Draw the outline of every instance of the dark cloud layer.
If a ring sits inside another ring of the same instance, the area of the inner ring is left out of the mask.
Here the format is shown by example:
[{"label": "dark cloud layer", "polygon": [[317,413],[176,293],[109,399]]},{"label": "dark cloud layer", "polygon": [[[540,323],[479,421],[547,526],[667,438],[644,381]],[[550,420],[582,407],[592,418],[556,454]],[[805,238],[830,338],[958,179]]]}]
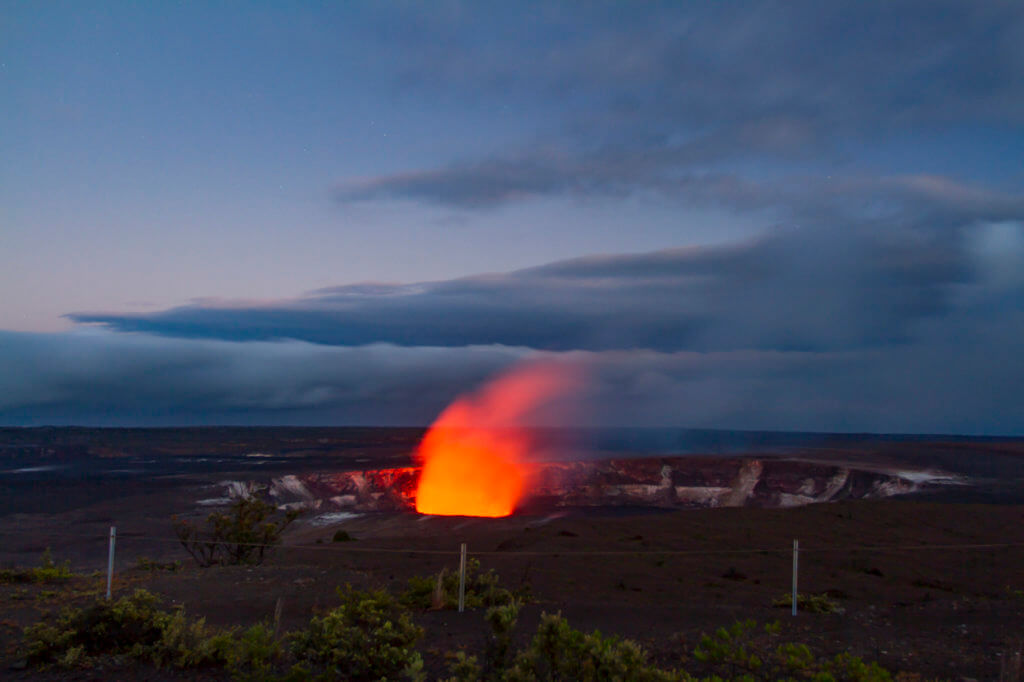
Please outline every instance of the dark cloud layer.
[{"label": "dark cloud layer", "polygon": [[529,357],[574,364],[584,369],[585,388],[574,396],[573,423],[594,426],[673,426],[786,430],[1001,434],[1024,434],[1024,404],[1018,398],[1024,363],[1016,342],[1024,332],[1024,318],[1019,316],[998,328],[988,326],[973,337],[982,343],[965,345],[947,340],[867,351],[814,353],[760,351],[659,353],[650,351],[580,352],[538,354],[500,347],[447,349],[385,347],[333,348],[295,342],[229,342],[103,333],[49,334],[0,333],[0,424],[96,424],[100,425],[273,424],[339,425],[352,424],[427,424],[457,393],[477,387],[485,378]]},{"label": "dark cloud layer", "polygon": [[[233,340],[294,339],[323,344],[351,346],[382,342],[406,346],[463,346],[496,344],[554,351],[638,349],[665,351],[797,350],[834,351],[917,343],[923,333],[950,335],[972,325],[977,317],[1019,314],[1024,296],[1024,279],[1011,273],[1024,271],[1024,237],[1019,219],[1024,216],[1024,206],[1014,199],[967,192],[963,197],[951,196],[958,187],[932,179],[945,192],[909,209],[905,200],[883,216],[862,214],[855,219],[832,210],[825,224],[778,228],[757,239],[720,247],[672,249],[648,254],[587,257],[514,272],[408,285],[361,285],[330,288],[293,300],[250,306],[206,302],[150,314],[75,314],[77,322],[100,324],[114,330]],[[995,283],[993,271],[1008,273]]]},{"label": "dark cloud layer", "polygon": [[[792,224],[769,229],[758,238],[721,246],[585,257],[512,272],[417,284],[362,284],[323,289],[297,299],[257,305],[201,303],[147,315],[77,314],[72,319],[131,334],[100,333],[97,354],[110,353],[112,368],[69,360],[67,367],[95,367],[97,371],[60,394],[52,381],[28,381],[10,388],[0,419],[15,421],[51,414],[95,415],[107,407],[94,396],[110,395],[110,414],[136,414],[123,403],[141,392],[139,378],[156,376],[153,393],[131,404],[165,406],[166,414],[212,422],[251,419],[268,423],[423,423],[459,391],[522,358],[539,356],[585,365],[589,383],[578,399],[582,423],[602,425],[677,425],[694,427],[1011,434],[1024,433],[1024,353],[1024,206],[1019,196],[930,176],[847,179],[795,195],[755,186],[745,196],[786,207]],[[43,352],[32,362],[43,368],[51,357]],[[62,336],[44,341],[62,348]]]},{"label": "dark cloud layer", "polygon": [[512,349],[397,349],[385,345],[356,348],[331,348],[296,342],[270,343],[237,343],[101,333],[37,334],[0,331],[0,423],[26,424],[69,423],[109,425],[163,424],[427,424],[440,408],[465,389],[518,360],[523,352]]},{"label": "dark cloud layer", "polygon": [[1024,122],[1024,5],[1012,2],[979,3],[904,1],[887,3],[813,2],[738,4],[553,5],[529,14],[462,8],[451,15],[433,11],[408,17],[408,27],[381,35],[414,47],[420,59],[407,67],[401,81],[403,91],[448,92],[468,98],[483,91],[528,103],[541,99],[561,112],[560,128],[516,149],[497,149],[489,156],[344,183],[336,189],[339,201],[404,198],[473,209],[531,197],[632,192],[646,188],[685,199],[706,172],[725,162],[796,160],[822,165],[845,157],[850,149],[884,143],[908,134],[931,137],[940,145],[943,133],[968,130],[1017,130]]},{"label": "dark cloud layer", "polygon": [[[416,62],[394,57],[396,98],[446,97],[478,113],[507,100],[524,120],[540,111],[541,128],[530,139],[504,139],[478,155],[337,184],[336,203],[407,200],[472,211],[549,197],[632,197],[739,212],[765,220],[759,236],[730,244],[584,257],[516,271],[413,284],[368,283],[327,288],[293,299],[251,304],[212,299],[149,314],[77,313],[68,317],[103,329],[60,335],[0,333],[0,423],[188,423],[423,424],[453,397],[525,357],[582,364],[590,381],[578,397],[582,423],[736,428],[1024,434],[1024,198],[1013,170],[989,171],[982,142],[996,140],[1006,156],[1024,152],[1024,3],[904,0],[884,3],[637,3],[490,5],[430,3],[383,11],[374,44],[391,41]],[[952,139],[967,140],[975,161],[958,165]],[[933,157],[947,159],[944,170],[928,165]],[[687,225],[680,225],[678,245],[687,243]]]}]

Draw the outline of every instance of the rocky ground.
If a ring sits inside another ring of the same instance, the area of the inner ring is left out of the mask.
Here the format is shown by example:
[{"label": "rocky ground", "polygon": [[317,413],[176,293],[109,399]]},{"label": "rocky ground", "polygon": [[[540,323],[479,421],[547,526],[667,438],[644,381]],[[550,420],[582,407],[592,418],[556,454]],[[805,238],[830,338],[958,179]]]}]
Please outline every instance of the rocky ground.
[{"label": "rocky ground", "polygon": [[[170,525],[157,523],[119,538],[116,592],[122,594],[142,585],[218,625],[244,624],[271,618],[278,600],[282,601],[282,628],[298,628],[317,610],[331,607],[337,585],[382,586],[401,591],[409,577],[457,567],[458,544],[464,541],[484,568],[494,568],[509,586],[528,586],[534,599],[524,610],[518,629],[524,641],[543,611],[562,611],[576,627],[619,634],[642,641],[664,665],[679,663],[704,633],[740,619],[782,620],[785,635],[829,654],[847,650],[895,670],[921,674],[927,679],[997,679],[1002,658],[1019,648],[1024,631],[1024,507],[1007,505],[965,505],[899,501],[853,501],[786,509],[714,509],[667,513],[571,512],[554,517],[516,516],[500,520],[424,517],[406,513],[370,514],[329,527],[295,526],[276,555],[262,566],[198,569],[179,545],[157,541],[170,535]],[[480,612],[435,611],[416,615],[427,632],[422,648],[432,669],[441,672],[444,651],[481,649],[487,631]],[[18,629],[67,603],[68,595],[48,586],[2,585],[4,669],[17,659]],[[791,615],[771,602],[790,589],[792,539],[800,539],[800,590],[807,593],[826,593],[841,606],[842,613]],[[79,539],[78,569],[102,568],[105,545],[101,532]],[[145,570],[136,559],[143,554],[157,561],[183,561],[180,571]],[[332,543],[336,529],[344,528],[356,541]],[[103,578],[91,578],[76,587],[82,594],[98,586]],[[30,542],[7,537],[6,547]],[[63,553],[53,537],[57,558]]]},{"label": "rocky ground", "polygon": [[[748,490],[752,506],[679,510],[633,505],[534,505],[507,519],[421,517],[410,511],[373,511],[316,519],[322,509],[299,520],[287,531],[283,545],[263,566],[198,568],[174,537],[171,520],[175,514],[200,519],[212,509],[197,502],[224,496],[228,481],[253,481],[270,489],[273,479],[318,477],[323,471],[407,467],[415,432],[365,432],[337,434],[231,434],[231,444],[204,456],[169,436],[154,451],[152,435],[122,434],[95,453],[80,442],[94,435],[58,434],[48,465],[67,467],[54,472],[13,473],[50,446],[23,433],[0,481],[0,567],[35,564],[46,547],[82,575],[65,585],[0,584],[0,677],[35,680],[41,673],[16,669],[21,628],[71,603],[85,603],[103,589],[109,526],[118,526],[115,592],[122,595],[143,586],[217,625],[247,624],[271,618],[280,601],[282,630],[301,627],[313,613],[333,606],[338,584],[402,590],[409,578],[457,567],[459,544],[511,587],[528,587],[533,597],[520,618],[517,635],[524,643],[544,612],[562,611],[574,626],[639,639],[662,665],[677,665],[691,654],[701,634],[742,619],[781,620],[784,638],[805,642],[822,655],[846,651],[925,679],[998,679],[1003,660],[1021,648],[1024,637],[1024,447],[1016,441],[867,442],[799,450],[799,457],[820,467],[820,481],[806,482],[806,467],[794,469],[786,453],[775,452],[758,476],[803,497],[824,496],[842,469],[873,470],[884,481],[896,471],[943,471],[971,482],[892,499],[842,499],[790,508],[765,508],[774,498]],[[482,612],[425,611],[415,616],[427,633],[420,646],[432,674],[443,673],[445,652],[481,649],[487,632]],[[841,612],[792,616],[771,603],[790,590],[793,539],[800,539],[800,592],[829,595]],[[50,679],[174,678],[169,672],[95,670],[47,674]],[[742,457],[728,456],[730,475],[711,487],[727,488],[752,470]],[[166,564],[181,562],[180,570],[155,569],[138,557]],[[688,487],[687,479],[677,471],[668,477],[673,487]],[[345,530],[355,541],[332,542],[337,530]],[[147,461],[176,456],[186,464]],[[205,440],[226,435],[203,433]]]}]

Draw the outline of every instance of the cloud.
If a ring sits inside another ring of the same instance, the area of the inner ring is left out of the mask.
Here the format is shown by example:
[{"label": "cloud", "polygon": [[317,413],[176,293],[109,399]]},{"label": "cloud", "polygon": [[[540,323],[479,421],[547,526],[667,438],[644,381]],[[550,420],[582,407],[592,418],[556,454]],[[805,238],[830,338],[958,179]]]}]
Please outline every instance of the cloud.
[{"label": "cloud", "polygon": [[143,335],[126,335],[92,331],[60,334],[37,334],[0,331],[0,424],[80,423],[110,425],[159,424],[260,424],[264,423],[383,424],[415,424],[429,422],[440,408],[468,386],[519,360],[525,352],[508,348],[444,349],[432,348],[402,349],[381,345],[337,349],[298,342],[256,343],[172,339]]},{"label": "cloud", "polygon": [[1014,2],[970,3],[918,1],[877,4],[800,2],[751,6],[653,3],[623,11],[618,5],[553,5],[542,11],[524,13],[461,5],[450,13],[410,11],[410,16],[388,18],[407,29],[384,32],[380,37],[417,56],[402,69],[401,88],[412,96],[499,97],[528,111],[542,101],[555,129],[538,131],[538,140],[462,161],[341,183],[336,190],[337,200],[405,199],[478,209],[535,197],[621,193],[650,189],[686,200],[725,172],[724,165],[798,160],[820,167],[844,158],[853,150],[887,143],[911,133],[940,145],[945,132],[1017,130],[1024,120],[1024,6]]},{"label": "cloud", "polygon": [[[801,209],[811,224],[772,230],[755,239],[717,247],[670,249],[652,253],[585,257],[518,271],[407,285],[356,285],[323,289],[293,300],[248,305],[205,302],[148,314],[77,313],[71,319],[112,329],[183,337],[253,340],[293,339],[322,344],[351,346],[380,343],[410,346],[504,345],[550,351],[640,349],[663,351],[797,350],[836,351],[915,342],[926,327],[930,333],[953,334],[980,314],[992,316],[1019,309],[1005,290],[992,285],[989,270],[1024,270],[1024,253],[1008,249],[998,264],[978,248],[979,237],[998,224],[1008,241],[1021,234],[1024,204],[1019,198],[949,183],[939,177],[894,178],[870,186],[877,199],[853,217],[840,202],[814,200]],[[878,187],[891,191],[897,198],[889,208]],[[1024,296],[1019,283],[1008,290]]]},{"label": "cloud", "polygon": [[[368,283],[325,288],[296,299],[254,304],[207,301],[149,314],[76,314],[71,319],[109,329],[71,343],[62,337],[14,337],[14,349],[3,352],[8,402],[0,420],[41,419],[48,415],[127,415],[124,420],[152,418],[263,423],[424,423],[454,395],[520,359],[537,356],[584,365],[591,382],[579,398],[584,423],[778,429],[990,433],[1022,433],[1024,362],[1019,346],[1024,334],[1024,208],[1019,196],[923,175],[838,180],[791,202],[794,225],[770,229],[757,238],[719,246],[582,257],[511,272],[412,284]],[[758,201],[777,201],[769,191],[761,191]]]},{"label": "cloud", "polygon": [[530,12],[464,3],[448,14],[432,7],[386,16],[388,30],[378,38],[409,49],[417,57],[405,65],[401,85],[470,94],[478,92],[541,96],[575,106],[583,101],[596,111],[693,125],[719,122],[803,119],[828,123],[828,128],[909,126],[959,120],[966,116],[988,122],[1022,122],[1024,115],[1020,77],[1024,71],[1021,43],[1024,9],[1014,2],[974,3],[915,0],[878,5],[855,2],[820,3],[810,1],[753,5],[650,3],[640,6],[557,4]]},{"label": "cloud", "polygon": [[1024,434],[1024,402],[1018,400],[1024,365],[1016,340],[1024,333],[1024,314],[977,331],[987,343],[962,345],[955,339],[870,350],[824,353],[756,351],[658,353],[653,351],[534,353],[512,348],[406,348],[382,345],[339,349],[298,342],[230,342],[90,332],[54,334],[0,333],[0,425],[78,424],[111,426],[217,424],[412,425],[429,423],[453,398],[513,364],[529,358],[571,364],[582,370],[586,386],[573,397],[572,424],[591,426],[672,426],[817,431]]}]

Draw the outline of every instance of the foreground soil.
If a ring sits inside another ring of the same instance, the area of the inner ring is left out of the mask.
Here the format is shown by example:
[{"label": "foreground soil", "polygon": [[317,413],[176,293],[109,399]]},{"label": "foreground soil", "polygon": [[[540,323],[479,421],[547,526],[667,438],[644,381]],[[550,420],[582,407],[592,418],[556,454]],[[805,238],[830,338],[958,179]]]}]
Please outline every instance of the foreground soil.
[{"label": "foreground soil", "polygon": [[[920,674],[924,679],[999,679],[1001,660],[1019,650],[1024,634],[1024,506],[947,504],[916,501],[857,501],[790,509],[713,509],[668,513],[569,511],[555,515],[481,519],[390,514],[366,515],[331,526],[293,525],[283,546],[262,566],[199,568],[175,541],[161,501],[154,498],[136,527],[119,533],[116,594],[144,587],[216,625],[240,625],[271,619],[280,599],[283,630],[300,628],[312,614],[336,604],[335,587],[346,583],[401,591],[409,577],[456,569],[461,541],[486,569],[495,569],[508,587],[527,586],[534,597],[519,619],[518,634],[524,644],[543,611],[561,611],[575,627],[638,639],[664,666],[679,665],[692,651],[701,634],[742,619],[781,620],[785,639],[805,642],[822,655],[847,651],[896,671]],[[169,672],[100,670],[66,673],[17,670],[20,628],[76,600],[84,604],[105,587],[99,574],[62,585],[0,585],[0,674],[13,678],[123,679],[175,677]],[[22,517],[20,527],[35,529],[34,537],[15,533],[17,518],[2,527],[7,564],[51,545],[56,558],[71,556],[77,571],[105,570],[106,541],[101,526],[109,510],[87,509],[68,515]],[[445,651],[481,651],[487,631],[482,612],[429,611],[415,616],[427,633],[420,645],[432,673],[443,673]],[[771,602],[791,589],[792,539],[800,539],[800,592],[826,593],[841,606],[842,613],[791,615]],[[182,564],[179,570],[141,568],[137,556]],[[345,529],[355,541],[332,542],[338,529]]]}]

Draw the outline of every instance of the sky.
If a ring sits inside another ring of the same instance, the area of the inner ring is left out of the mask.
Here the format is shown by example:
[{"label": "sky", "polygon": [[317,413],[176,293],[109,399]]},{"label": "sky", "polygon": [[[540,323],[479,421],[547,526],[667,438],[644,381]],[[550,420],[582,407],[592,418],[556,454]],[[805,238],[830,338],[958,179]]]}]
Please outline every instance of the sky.
[{"label": "sky", "polygon": [[452,2],[0,2],[0,424],[174,425],[205,424],[426,424],[454,397],[516,364],[540,359],[582,368],[589,380],[575,397],[574,421],[586,425],[1024,435],[1024,5],[1018,2]]}]

